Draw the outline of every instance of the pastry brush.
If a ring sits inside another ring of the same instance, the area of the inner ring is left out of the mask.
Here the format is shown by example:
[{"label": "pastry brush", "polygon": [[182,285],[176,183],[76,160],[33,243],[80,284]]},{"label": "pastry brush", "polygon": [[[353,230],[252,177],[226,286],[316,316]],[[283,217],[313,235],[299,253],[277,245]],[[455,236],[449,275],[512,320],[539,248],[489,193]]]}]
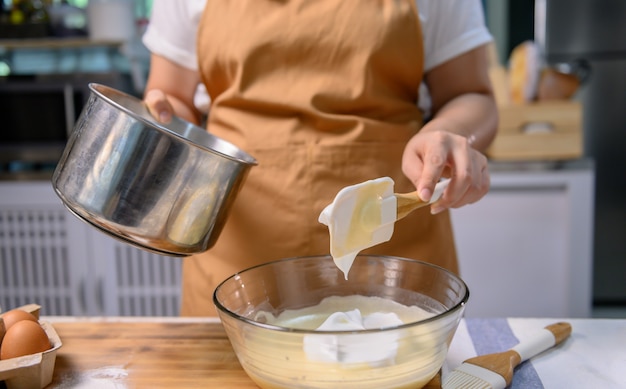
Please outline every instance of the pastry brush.
[{"label": "pastry brush", "polygon": [[514,370],[519,364],[536,355],[564,341],[571,333],[571,324],[563,322],[559,322],[550,325],[529,336],[529,338],[519,343],[511,349],[507,351],[479,356],[465,360],[459,367],[454,370],[444,379],[442,389],[505,389],[512,381]]}]

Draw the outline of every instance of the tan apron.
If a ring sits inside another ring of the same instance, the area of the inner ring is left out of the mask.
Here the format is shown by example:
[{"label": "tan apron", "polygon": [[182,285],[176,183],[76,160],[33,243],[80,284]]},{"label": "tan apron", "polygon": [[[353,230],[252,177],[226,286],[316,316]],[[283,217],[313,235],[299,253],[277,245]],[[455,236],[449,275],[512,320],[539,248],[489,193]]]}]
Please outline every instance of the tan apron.
[{"label": "tan apron", "polygon": [[[208,0],[200,25],[198,36],[199,69],[213,102],[207,130],[247,150],[260,164],[253,168],[233,207],[226,224],[215,246],[208,252],[184,259],[181,315],[215,315],[212,296],[215,287],[229,276],[250,266],[281,258],[330,253],[328,228],[318,222],[318,215],[342,187],[387,175],[394,179],[396,193],[415,190],[401,172],[401,159],[405,143],[421,128],[421,114],[416,103],[423,68],[421,30],[414,0],[252,0],[222,1]],[[448,212],[431,217],[428,209],[421,209],[397,223],[392,240],[365,252],[425,260],[457,271],[456,256]]]}]

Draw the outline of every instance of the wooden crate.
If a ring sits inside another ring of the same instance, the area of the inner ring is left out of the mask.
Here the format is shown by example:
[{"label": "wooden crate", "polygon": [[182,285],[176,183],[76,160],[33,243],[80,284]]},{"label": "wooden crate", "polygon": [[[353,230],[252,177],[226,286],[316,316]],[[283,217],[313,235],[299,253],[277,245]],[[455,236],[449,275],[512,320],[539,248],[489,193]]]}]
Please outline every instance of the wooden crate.
[{"label": "wooden crate", "polygon": [[489,158],[495,160],[558,160],[577,159],[583,155],[582,107],[579,102],[568,100],[564,101],[556,100],[519,105],[511,104],[499,105],[500,123],[496,138],[486,153]]},{"label": "wooden crate", "polygon": [[[496,138],[486,153],[489,158],[495,160],[559,160],[576,159],[582,156],[583,150],[582,117],[582,107],[579,102],[571,100],[560,100],[538,101],[525,104],[516,104],[512,102],[509,81],[508,70],[499,63],[494,44],[489,46],[489,74],[499,111],[500,121]],[[545,129],[537,132],[537,127]]]}]

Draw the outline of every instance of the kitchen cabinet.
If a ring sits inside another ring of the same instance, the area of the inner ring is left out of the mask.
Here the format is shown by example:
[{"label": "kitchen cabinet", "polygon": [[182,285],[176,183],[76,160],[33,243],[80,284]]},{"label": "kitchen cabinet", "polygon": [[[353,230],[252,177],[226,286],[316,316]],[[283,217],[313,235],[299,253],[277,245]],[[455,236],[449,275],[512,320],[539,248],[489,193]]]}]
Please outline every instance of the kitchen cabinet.
[{"label": "kitchen cabinet", "polygon": [[466,313],[467,317],[530,317],[590,317],[592,305],[592,274],[594,171],[592,162],[587,160],[568,162],[491,163],[492,182],[490,192],[479,202],[453,211],[452,216],[462,276],[471,291]]},{"label": "kitchen cabinet", "polygon": [[[453,211],[452,216],[462,275],[470,290],[470,298],[466,312],[468,317],[589,317],[591,308],[593,165],[590,161],[574,161],[566,163],[492,163],[492,189],[480,202]],[[178,312],[181,269],[181,259],[160,256],[137,249],[110,237],[72,216],[63,206],[53,190],[49,180],[36,181],[0,181],[0,305],[5,308],[35,302],[43,306],[43,315],[175,316]]]},{"label": "kitchen cabinet", "polygon": [[0,307],[7,309],[29,303],[37,303],[42,306],[42,313],[47,315],[94,316],[102,315],[141,316],[174,316],[178,314],[181,259],[161,256],[140,250],[111,238],[73,216],[63,205],[54,192],[49,180],[36,181],[0,181]]}]

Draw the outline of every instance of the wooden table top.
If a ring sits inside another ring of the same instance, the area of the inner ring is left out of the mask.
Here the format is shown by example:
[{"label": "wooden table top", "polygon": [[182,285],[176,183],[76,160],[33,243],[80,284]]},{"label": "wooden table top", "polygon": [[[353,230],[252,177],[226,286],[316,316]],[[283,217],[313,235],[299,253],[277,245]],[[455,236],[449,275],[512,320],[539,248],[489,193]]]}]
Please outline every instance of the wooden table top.
[{"label": "wooden table top", "polygon": [[[220,322],[216,319],[170,318],[153,319],[129,318],[93,318],[83,319],[42,317],[43,321],[51,321],[62,342],[62,347],[58,350],[52,383],[47,388],[89,387],[108,388],[209,388],[254,389],[258,388],[241,367]],[[437,381],[428,388],[441,387]]]},{"label": "wooden table top", "polygon": [[58,351],[51,388],[83,385],[85,388],[91,382],[95,388],[97,382],[103,384],[108,383],[113,387],[128,387],[211,388],[254,389],[258,388],[242,369],[219,321],[174,320],[150,321],[106,320],[51,321],[63,344]]}]

